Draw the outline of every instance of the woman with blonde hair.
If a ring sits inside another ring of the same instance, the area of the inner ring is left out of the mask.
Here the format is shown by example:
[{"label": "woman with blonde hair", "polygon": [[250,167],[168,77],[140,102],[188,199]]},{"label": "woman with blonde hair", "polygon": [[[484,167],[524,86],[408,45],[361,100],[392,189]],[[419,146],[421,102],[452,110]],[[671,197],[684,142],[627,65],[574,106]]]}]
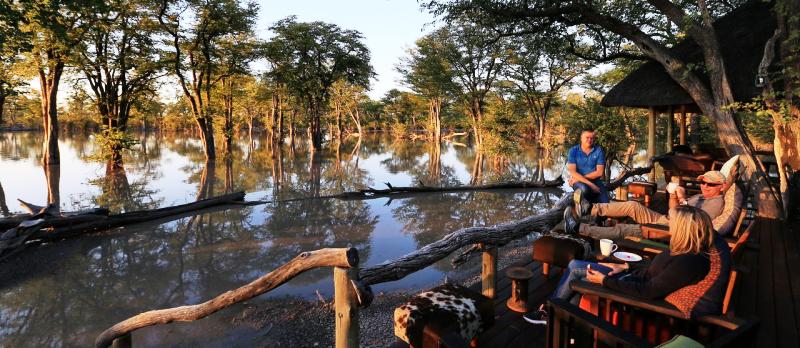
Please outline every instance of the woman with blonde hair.
[{"label": "woman with blonde hair", "polygon": [[[650,262],[628,263],[595,263],[575,260],[571,261],[552,297],[570,300],[574,294],[569,285],[572,280],[580,279],[600,284],[615,291],[648,299],[664,299],[678,309],[688,318],[702,315],[717,314],[721,313],[722,303],[730,272],[730,251],[726,243],[713,229],[710,217],[703,210],[690,206],[680,206],[670,210],[670,250],[659,254]],[[541,311],[525,315],[525,319],[534,323],[541,323],[543,319]]]}]

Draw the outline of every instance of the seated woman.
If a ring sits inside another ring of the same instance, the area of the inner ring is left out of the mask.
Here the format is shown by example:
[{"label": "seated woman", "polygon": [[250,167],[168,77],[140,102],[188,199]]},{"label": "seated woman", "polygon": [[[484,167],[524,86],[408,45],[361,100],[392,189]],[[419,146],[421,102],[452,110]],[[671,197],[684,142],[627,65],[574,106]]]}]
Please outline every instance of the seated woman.
[{"label": "seated woman", "polygon": [[[576,302],[575,293],[570,287],[570,282],[577,279],[600,284],[615,291],[648,299],[664,299],[679,309],[686,318],[721,313],[722,303],[730,272],[730,251],[723,239],[714,232],[710,218],[703,210],[690,206],[680,206],[673,209],[670,213],[669,229],[672,236],[670,240],[670,250],[657,255],[651,262],[630,264],[596,263],[575,260],[571,261],[552,297]],[[538,324],[546,323],[546,314],[541,307],[539,311],[524,315],[527,321]]]}]

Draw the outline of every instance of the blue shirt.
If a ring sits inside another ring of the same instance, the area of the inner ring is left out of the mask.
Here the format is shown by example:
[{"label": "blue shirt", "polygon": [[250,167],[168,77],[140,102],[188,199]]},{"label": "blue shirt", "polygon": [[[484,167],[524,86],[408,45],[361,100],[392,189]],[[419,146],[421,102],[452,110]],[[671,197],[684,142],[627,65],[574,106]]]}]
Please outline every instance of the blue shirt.
[{"label": "blue shirt", "polygon": [[588,155],[581,150],[580,144],[574,146],[568,151],[567,164],[575,164],[577,172],[583,176],[596,170],[597,165],[605,165],[605,157],[604,150],[599,146],[595,145],[589,153]]}]

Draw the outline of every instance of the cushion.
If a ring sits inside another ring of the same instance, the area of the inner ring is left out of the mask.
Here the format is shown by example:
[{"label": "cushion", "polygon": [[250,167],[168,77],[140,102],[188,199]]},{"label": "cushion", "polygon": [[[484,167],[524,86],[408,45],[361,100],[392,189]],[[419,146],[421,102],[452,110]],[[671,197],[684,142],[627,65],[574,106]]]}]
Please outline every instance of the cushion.
[{"label": "cushion", "polygon": [[657,346],[657,348],[700,348],[704,347],[702,344],[686,336],[680,335],[676,335],[671,339]]},{"label": "cushion", "polygon": [[744,201],[744,196],[742,187],[738,184],[734,184],[724,192],[724,204],[723,209],[720,215],[713,219],[712,223],[716,231],[723,236],[727,236],[732,234],[741,212]]},{"label": "cushion", "polygon": [[537,261],[554,265],[561,267],[566,267],[572,259],[585,260],[591,252],[591,244],[583,238],[567,234],[555,233],[551,233],[548,235],[542,236],[533,243],[533,259]]},{"label": "cushion", "polygon": [[736,155],[727,160],[719,170],[725,177],[730,184],[735,181],[738,174],[739,155]]},{"label": "cushion", "polygon": [[423,342],[425,327],[431,327],[439,331],[452,331],[468,341],[480,333],[488,329],[494,322],[494,308],[492,300],[462,286],[451,284],[444,284],[417,295],[408,302],[397,307],[394,312],[394,328],[396,336],[412,346],[421,347]]}]

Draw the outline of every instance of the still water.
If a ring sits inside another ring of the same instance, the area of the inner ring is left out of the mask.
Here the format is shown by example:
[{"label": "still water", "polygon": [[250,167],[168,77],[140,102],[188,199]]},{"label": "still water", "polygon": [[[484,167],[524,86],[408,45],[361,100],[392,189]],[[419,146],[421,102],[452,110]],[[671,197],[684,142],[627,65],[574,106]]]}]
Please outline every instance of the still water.
[{"label": "still water", "polygon": [[[198,303],[254,280],[308,249],[352,246],[358,248],[362,266],[370,266],[402,256],[461,227],[495,224],[542,212],[552,206],[564,192],[559,189],[424,194],[406,198],[361,200],[311,199],[238,208],[144,224],[38,247],[0,265],[0,346],[90,346],[97,334],[118,321],[147,310]],[[503,160],[479,155],[471,145],[401,141],[380,134],[348,139],[311,157],[303,141],[274,148],[265,138],[240,136],[228,161],[223,158],[206,164],[199,139],[183,134],[138,133],[140,144],[125,156],[122,170],[90,159],[96,149],[91,134],[62,134],[60,145],[62,165],[46,173],[40,164],[42,134],[33,132],[0,133],[0,207],[3,214],[21,211],[18,199],[44,206],[49,197],[58,202],[63,212],[104,205],[116,213],[180,204],[233,191],[246,191],[248,200],[280,200],[327,195],[369,187],[428,185],[466,185],[517,180],[552,179],[564,173],[564,150],[558,148],[545,157],[528,145]],[[309,271],[261,298],[290,295],[312,299],[318,290],[323,296],[332,297],[331,269]],[[212,316],[196,323],[145,329],[134,334],[136,344],[157,345],[187,337],[201,337]],[[420,289],[441,281],[452,268],[447,259],[398,281],[376,285],[373,290]],[[166,331],[172,339],[161,341]]]}]

